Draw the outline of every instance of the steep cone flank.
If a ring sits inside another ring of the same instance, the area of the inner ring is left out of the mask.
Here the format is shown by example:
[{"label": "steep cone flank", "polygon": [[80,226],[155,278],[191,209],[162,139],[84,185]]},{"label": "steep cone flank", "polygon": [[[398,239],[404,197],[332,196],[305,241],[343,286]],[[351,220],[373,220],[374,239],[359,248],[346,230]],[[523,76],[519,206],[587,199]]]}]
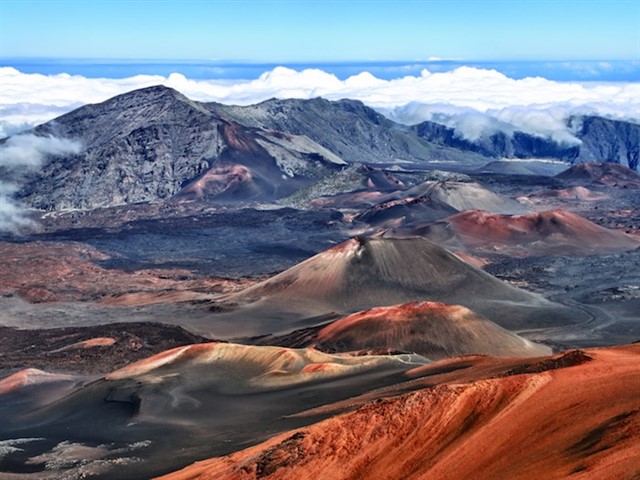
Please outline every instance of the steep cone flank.
[{"label": "steep cone flank", "polygon": [[574,254],[607,253],[631,250],[640,247],[640,240],[626,233],[601,227],[578,215],[564,210],[556,210],[526,215],[511,216],[492,214],[476,210],[471,210],[454,215],[447,220],[465,245],[472,247],[481,247],[500,250],[518,248],[523,250],[522,254],[541,253]]},{"label": "steep cone flank", "polygon": [[234,314],[235,324],[269,318],[269,325],[263,325],[264,333],[293,329],[291,322],[278,322],[279,318],[299,318],[306,315],[310,317],[335,312],[347,313],[379,306],[426,300],[463,305],[480,313],[502,326],[508,328],[527,325],[553,324],[581,321],[575,315],[565,316],[561,308],[536,295],[511,286],[472,266],[430,241],[417,237],[405,239],[359,238],[350,240],[317,255],[268,280],[226,297],[226,301],[245,308]]},{"label": "steep cone flank", "polygon": [[341,351],[351,351],[372,348],[387,348],[414,352],[434,360],[468,354],[482,354],[496,356],[537,356],[551,354],[551,349],[545,346],[532,343],[502,328],[483,317],[462,306],[428,302],[415,302],[389,307],[380,307],[356,313],[338,320],[320,330],[316,336],[316,346],[321,349]]},{"label": "steep cone flank", "polygon": [[262,444],[228,456],[200,462],[162,478],[168,480],[233,478],[238,480],[261,479],[297,480],[302,478],[361,479],[422,479],[527,480],[535,478],[598,480],[637,478],[640,471],[640,460],[637,455],[640,424],[637,393],[640,388],[637,366],[640,359],[640,345],[587,351],[583,362],[557,369],[482,380],[464,384],[453,382],[367,405],[357,411],[337,416],[304,429],[280,435]]}]

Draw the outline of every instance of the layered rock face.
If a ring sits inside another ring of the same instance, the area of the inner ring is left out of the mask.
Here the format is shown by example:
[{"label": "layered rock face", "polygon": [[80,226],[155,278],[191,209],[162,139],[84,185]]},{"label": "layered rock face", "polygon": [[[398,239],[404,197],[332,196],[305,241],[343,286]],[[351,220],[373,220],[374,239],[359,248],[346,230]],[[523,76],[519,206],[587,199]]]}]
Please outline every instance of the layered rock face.
[{"label": "layered rock face", "polygon": [[511,133],[499,132],[483,136],[475,140],[469,140],[454,129],[438,123],[427,121],[411,127],[417,136],[436,144],[473,152],[490,157],[499,158],[553,158],[578,163],[607,162],[620,164],[638,172],[640,149],[640,125],[634,123],[593,116],[571,117],[568,122],[578,142],[571,144],[556,143],[553,139],[518,131]]},{"label": "layered rock face", "polygon": [[306,137],[246,127],[218,116],[203,106],[166,87],[157,86],[128,93],[96,105],[87,105],[36,128],[33,134],[71,139],[82,144],[81,152],[73,155],[51,157],[42,169],[30,175],[18,195],[25,204],[44,210],[86,209],[167,199],[177,195],[181,198],[206,198],[221,197],[227,200],[260,200],[277,198],[291,193],[320,177],[346,165],[343,160]]}]

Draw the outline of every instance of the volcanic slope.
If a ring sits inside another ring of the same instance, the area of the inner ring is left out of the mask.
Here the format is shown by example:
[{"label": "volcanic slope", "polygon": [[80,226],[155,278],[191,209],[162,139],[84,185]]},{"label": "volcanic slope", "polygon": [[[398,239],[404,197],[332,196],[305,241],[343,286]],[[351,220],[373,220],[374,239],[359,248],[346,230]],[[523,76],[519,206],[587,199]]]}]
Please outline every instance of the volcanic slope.
[{"label": "volcanic slope", "polygon": [[279,203],[300,208],[360,208],[372,205],[384,198],[391,192],[406,189],[406,185],[401,180],[391,173],[362,164],[355,164],[326,176],[305,188],[299,190],[289,197],[280,200]]},{"label": "volcanic slope", "polygon": [[367,478],[388,479],[472,478],[477,480],[549,478],[571,478],[588,480],[631,479],[640,476],[640,460],[638,456],[640,421],[637,396],[640,386],[637,368],[640,357],[640,345],[570,352],[492,377],[461,383],[456,377],[463,377],[466,373],[453,372],[451,381],[426,389],[366,405],[356,411],[340,415],[309,427],[277,436],[262,444],[228,456],[200,462],[162,478],[168,480],[233,478],[238,480],[320,478],[347,480]]},{"label": "volcanic slope", "polygon": [[109,256],[87,244],[72,242],[45,242],[41,241],[14,243],[0,241],[0,294],[4,297],[19,296],[33,303],[65,301],[88,301],[97,300],[109,304],[141,304],[166,301],[181,301],[203,299],[210,297],[206,293],[221,292],[236,287],[243,287],[242,282],[210,278],[197,280],[190,271],[177,269],[138,270],[134,273],[122,270],[102,268],[97,262],[107,260]]},{"label": "volcanic slope", "polygon": [[533,343],[510,332],[465,307],[432,302],[412,302],[406,304],[374,308],[352,314],[332,322],[306,338],[299,336],[302,344],[330,352],[343,352],[381,349],[414,352],[433,360],[471,354],[479,354],[495,356],[521,357],[549,355],[551,348]]},{"label": "volcanic slope", "polygon": [[331,101],[319,97],[310,100],[294,99],[271,99],[255,105],[243,106],[224,105],[215,103],[203,104],[218,115],[232,119],[238,123],[250,127],[279,131],[308,137],[347,161],[366,163],[394,163],[399,160],[417,163],[433,160],[454,160],[461,163],[482,164],[488,159],[477,153],[461,151],[450,147],[433,144],[417,136],[406,126],[396,123],[358,101],[347,99]]},{"label": "volcanic slope", "polygon": [[408,195],[412,195],[424,189],[424,194],[434,200],[439,201],[459,211],[475,208],[498,213],[512,213],[522,211],[522,206],[513,200],[492,191],[478,183],[472,182],[443,181],[443,182],[428,183],[415,187],[407,192]]},{"label": "volcanic slope", "polygon": [[525,209],[513,200],[493,192],[479,184],[474,182],[441,181],[439,182],[425,182],[404,191],[399,191],[388,195],[385,200],[357,215],[355,219],[376,227],[393,228],[442,219],[460,211],[476,208],[498,213],[520,213]]},{"label": "volcanic slope", "polygon": [[529,341],[497,325],[486,318],[462,306],[433,302],[412,302],[404,304],[373,308],[351,314],[322,326],[299,330],[283,336],[260,339],[260,344],[272,343],[289,347],[312,347],[326,352],[379,351],[398,351],[413,352],[433,360],[475,354],[499,357],[528,357],[551,354],[551,348]]},{"label": "volcanic slope", "polygon": [[[51,403],[32,408],[34,398],[44,399],[51,389],[50,384],[32,383],[27,389],[20,386],[20,378],[34,374],[26,372],[8,379],[5,383],[11,386],[0,399],[0,439],[32,438],[38,440],[9,455],[0,466],[0,470],[37,472],[43,478],[80,478],[80,474],[102,474],[97,478],[146,478],[180,468],[198,459],[239,450],[249,442],[256,443],[275,433],[308,424],[312,419],[289,417],[306,410],[339,401],[407,379],[405,371],[429,363],[418,355],[331,355],[311,349],[290,349],[278,347],[261,347],[222,343],[208,343],[175,348],[126,366],[80,388],[62,398],[57,394]],[[61,443],[89,449],[109,449],[99,457],[48,465],[42,459],[55,453]],[[129,461],[131,446],[136,444],[135,461]]]},{"label": "volcanic slope", "polygon": [[461,260],[446,250],[425,239],[415,237],[404,239],[370,238],[354,238],[321,253],[267,280],[236,293],[225,295],[220,298],[221,306],[236,310],[212,317],[208,333],[217,338],[235,332],[239,335],[258,335],[270,333],[281,333],[318,324],[321,316],[349,313],[378,306],[428,300],[463,305],[485,316],[504,328],[515,329],[577,323],[584,319],[581,315],[532,293],[514,287]]},{"label": "volcanic slope", "polygon": [[83,149],[77,154],[50,158],[44,167],[31,175],[17,194],[28,206],[48,210],[75,208],[86,209],[166,199],[179,194],[179,198],[221,198],[227,200],[271,199],[285,196],[319,178],[346,165],[345,161],[306,137],[246,127],[215,115],[202,105],[167,87],[156,86],[130,92],[94,105],[86,105],[42,125],[29,132],[41,136],[55,136],[79,142]]},{"label": "volcanic slope", "polygon": [[469,210],[445,219],[448,229],[452,228],[459,239],[467,247],[486,251],[506,253],[519,256],[542,255],[581,255],[618,253],[635,249],[640,247],[640,238],[622,232],[601,227],[578,215],[564,210],[556,210],[524,215],[511,216],[494,214],[476,210]]}]

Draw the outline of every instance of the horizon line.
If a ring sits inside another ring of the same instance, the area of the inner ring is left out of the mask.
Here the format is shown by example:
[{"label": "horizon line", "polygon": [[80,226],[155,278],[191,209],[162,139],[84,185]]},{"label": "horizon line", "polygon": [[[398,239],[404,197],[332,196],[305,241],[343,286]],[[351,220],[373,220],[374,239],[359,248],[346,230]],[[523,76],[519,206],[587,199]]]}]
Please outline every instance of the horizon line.
[{"label": "horizon line", "polygon": [[95,57],[76,56],[15,56],[1,55],[0,59],[1,63],[18,60],[27,61],[48,61],[52,62],[69,61],[104,63],[109,62],[140,63],[183,63],[187,64],[202,63],[221,65],[252,65],[256,66],[285,64],[294,65],[343,65],[358,64],[362,65],[371,64],[396,64],[400,65],[428,63],[534,63],[542,62],[546,63],[587,62],[620,62],[640,64],[640,58],[575,58],[551,59],[547,58],[525,59],[502,59],[482,58],[478,59],[462,58],[442,58],[434,57],[423,59],[359,59],[337,60],[262,60],[238,59],[173,58]]}]

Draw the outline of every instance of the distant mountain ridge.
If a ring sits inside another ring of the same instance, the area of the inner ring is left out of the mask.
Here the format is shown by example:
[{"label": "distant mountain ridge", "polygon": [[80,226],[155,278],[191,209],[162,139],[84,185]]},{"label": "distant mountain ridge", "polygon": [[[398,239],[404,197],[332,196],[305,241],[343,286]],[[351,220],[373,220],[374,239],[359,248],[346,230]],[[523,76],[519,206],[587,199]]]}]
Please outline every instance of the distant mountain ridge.
[{"label": "distant mountain ridge", "polygon": [[564,160],[573,163],[590,163],[601,162],[616,163],[638,171],[640,154],[640,125],[634,123],[593,116],[581,116],[568,119],[568,126],[572,126],[580,143],[572,145],[558,143],[552,139],[519,131],[512,133],[498,132],[488,136],[483,136],[473,141],[467,139],[454,129],[438,123],[428,121],[412,126],[412,131],[418,136],[436,144],[473,152],[493,158],[546,158]]},{"label": "distant mountain ridge", "polygon": [[480,164],[486,161],[484,157],[446,147],[434,146],[360,103],[353,101],[330,102],[322,99],[270,101],[251,107],[234,107],[196,102],[165,86],[154,86],[120,95],[99,104],[84,106],[37,127],[28,133],[73,139],[82,143],[84,149],[78,154],[51,158],[40,170],[31,174],[17,196],[27,205],[44,210],[87,209],[176,198],[270,201],[287,196],[351,162],[392,163],[399,159],[406,162],[445,159],[456,161],[472,159]]},{"label": "distant mountain ridge", "polygon": [[176,198],[233,201],[271,201],[288,196],[353,163],[420,166],[432,162],[447,162],[455,165],[480,166],[499,156],[548,157],[590,162],[602,159],[638,168],[638,125],[592,117],[582,118],[581,146],[565,148],[545,139],[517,132],[511,137],[499,133],[479,143],[468,142],[446,127],[428,122],[411,127],[396,123],[356,100],[331,101],[324,99],[271,99],[256,105],[236,106],[192,101],[177,91],[163,86],[154,86],[120,95],[99,104],[87,105],[39,126],[27,133],[73,139],[84,146],[79,153],[49,158],[43,167],[29,175],[16,195],[25,205],[44,210],[88,209]]},{"label": "distant mountain ridge", "polygon": [[414,135],[410,128],[389,119],[360,101],[347,99],[332,101],[320,97],[307,100],[295,99],[271,99],[255,105],[243,106],[226,105],[215,103],[206,103],[206,107],[226,118],[230,117],[241,124],[256,128],[272,129],[298,135],[305,135],[350,162],[371,163],[390,163],[398,160],[411,161],[426,161],[439,159],[450,160],[466,160],[487,161],[482,155],[471,155],[446,145],[438,145]]}]

